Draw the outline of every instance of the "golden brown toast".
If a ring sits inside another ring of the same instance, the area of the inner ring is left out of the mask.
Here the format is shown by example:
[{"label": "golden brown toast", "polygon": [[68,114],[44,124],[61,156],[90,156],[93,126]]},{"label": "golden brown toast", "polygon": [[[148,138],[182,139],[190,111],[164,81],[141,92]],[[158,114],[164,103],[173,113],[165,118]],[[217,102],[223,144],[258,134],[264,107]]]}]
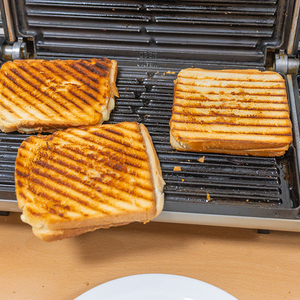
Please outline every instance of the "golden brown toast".
[{"label": "golden brown toast", "polygon": [[0,71],[0,129],[4,132],[9,132],[16,131],[28,133],[37,132],[52,132],[58,129],[88,125],[93,125],[100,124],[104,121],[108,120],[111,111],[114,107],[115,101],[114,97],[119,95],[115,84],[117,73],[117,65],[116,61],[105,58],[101,59],[92,59],[85,60],[55,60],[51,61],[41,60],[19,60],[4,63]]},{"label": "golden brown toast", "polygon": [[31,136],[22,143],[19,149],[15,166],[15,181],[18,204],[23,213],[21,217],[23,221],[31,225],[35,234],[42,239],[49,241],[77,235],[100,228],[105,228],[129,223],[134,221],[147,222],[154,218],[162,211],[164,199],[163,192],[164,183],[158,159],[149,134],[145,126],[132,122],[125,122],[117,124],[110,124],[66,129],[47,136]]},{"label": "golden brown toast", "polygon": [[185,69],[180,72],[175,82],[173,108],[170,123],[170,141],[173,147],[182,151],[210,152],[240,155],[271,156],[280,156],[284,154],[292,141],[292,127],[290,119],[285,82],[280,74],[273,72],[263,72],[256,70],[219,70]]}]

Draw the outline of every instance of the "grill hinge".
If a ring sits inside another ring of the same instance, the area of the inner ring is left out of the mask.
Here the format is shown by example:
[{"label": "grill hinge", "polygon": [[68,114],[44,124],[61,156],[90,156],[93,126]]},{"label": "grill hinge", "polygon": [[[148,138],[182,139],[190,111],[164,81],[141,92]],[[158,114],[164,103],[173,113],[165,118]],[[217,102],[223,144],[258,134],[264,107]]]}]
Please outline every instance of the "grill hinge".
[{"label": "grill hinge", "polygon": [[29,37],[18,37],[18,31],[17,31],[14,23],[11,5],[12,5],[12,1],[8,0],[0,0],[0,8],[4,33],[5,36],[1,39],[0,37],[0,59],[3,61],[12,61],[18,59],[27,59],[33,56],[34,52],[33,45],[33,38]]},{"label": "grill hinge", "polygon": [[18,38],[18,40],[11,45],[2,45],[2,59],[6,61],[9,61],[17,59],[27,59],[29,58],[29,54],[27,50],[27,44],[24,40],[23,38]]},{"label": "grill hinge", "polygon": [[298,74],[299,70],[299,59],[295,57],[290,57],[286,54],[284,50],[280,50],[278,51],[280,52],[275,54],[275,59],[274,63],[273,68],[275,71],[280,73],[294,75]]}]

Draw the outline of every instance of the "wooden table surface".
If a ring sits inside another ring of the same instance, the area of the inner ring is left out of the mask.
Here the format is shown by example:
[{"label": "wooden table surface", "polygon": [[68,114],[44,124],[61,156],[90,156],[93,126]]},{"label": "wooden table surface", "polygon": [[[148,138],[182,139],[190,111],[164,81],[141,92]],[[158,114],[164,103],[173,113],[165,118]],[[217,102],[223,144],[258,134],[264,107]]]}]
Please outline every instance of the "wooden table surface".
[{"label": "wooden table surface", "polygon": [[0,216],[0,299],[17,299],[66,300],[73,299],[95,286],[117,278],[136,274],[155,273],[165,273],[186,276],[209,283],[226,291],[241,300],[278,299],[300,299],[300,233],[272,231],[268,234],[260,234],[255,230],[152,222],[145,225],[136,223],[116,228],[99,230],[70,239],[49,243],[41,241],[32,234],[31,227],[21,222],[19,213],[10,213],[10,216]]}]

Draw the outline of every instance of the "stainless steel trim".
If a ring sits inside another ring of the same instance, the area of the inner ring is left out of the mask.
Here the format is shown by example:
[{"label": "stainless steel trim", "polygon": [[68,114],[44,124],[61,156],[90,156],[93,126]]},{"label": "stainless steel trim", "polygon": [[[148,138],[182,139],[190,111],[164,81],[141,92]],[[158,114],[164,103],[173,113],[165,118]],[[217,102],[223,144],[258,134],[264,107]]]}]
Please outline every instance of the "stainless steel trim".
[{"label": "stainless steel trim", "polygon": [[0,199],[0,201],[1,211],[16,212],[20,212],[22,211],[18,208],[17,201],[13,200],[6,200]]},{"label": "stainless steel trim", "polygon": [[197,225],[217,226],[226,227],[231,227],[253,229],[261,229],[272,230],[287,231],[300,232],[300,219],[280,219],[270,218],[248,217],[235,216],[221,215],[205,214],[189,213],[171,212],[167,212],[163,211],[160,215],[153,220],[157,222],[176,223],[184,224]]},{"label": "stainless steel trim", "polygon": [[14,26],[11,12],[10,7],[10,1],[8,0],[3,0],[3,2],[5,13],[6,20],[9,37],[9,41],[11,42],[15,42],[17,38],[16,38]]},{"label": "stainless steel trim", "polygon": [[288,55],[292,54],[292,52],[294,48],[294,44],[300,42],[297,40],[296,42],[296,36],[297,28],[299,20],[300,4],[300,0],[296,0],[294,10],[293,19],[288,43],[287,48],[287,53]]},{"label": "stainless steel trim", "polygon": [[[282,219],[268,218],[250,217],[246,217],[226,215],[203,214],[197,213],[189,213],[173,212],[164,211],[152,221],[158,222],[173,223],[181,224],[200,225],[230,227],[253,229],[261,229],[272,230],[287,231],[300,232],[300,219]],[[21,212],[17,205],[17,201],[9,201],[5,200],[1,205],[2,211]]]}]

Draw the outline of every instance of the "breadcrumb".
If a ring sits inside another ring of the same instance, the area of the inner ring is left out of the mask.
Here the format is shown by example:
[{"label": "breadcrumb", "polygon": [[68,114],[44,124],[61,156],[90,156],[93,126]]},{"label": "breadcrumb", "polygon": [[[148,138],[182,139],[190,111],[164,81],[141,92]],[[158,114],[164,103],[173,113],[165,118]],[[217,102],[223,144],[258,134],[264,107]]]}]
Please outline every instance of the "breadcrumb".
[{"label": "breadcrumb", "polygon": [[207,196],[206,197],[207,201],[211,201],[211,198],[209,193],[207,191]]},{"label": "breadcrumb", "polygon": [[205,156],[202,157],[198,159],[199,162],[204,163],[205,157]]}]

